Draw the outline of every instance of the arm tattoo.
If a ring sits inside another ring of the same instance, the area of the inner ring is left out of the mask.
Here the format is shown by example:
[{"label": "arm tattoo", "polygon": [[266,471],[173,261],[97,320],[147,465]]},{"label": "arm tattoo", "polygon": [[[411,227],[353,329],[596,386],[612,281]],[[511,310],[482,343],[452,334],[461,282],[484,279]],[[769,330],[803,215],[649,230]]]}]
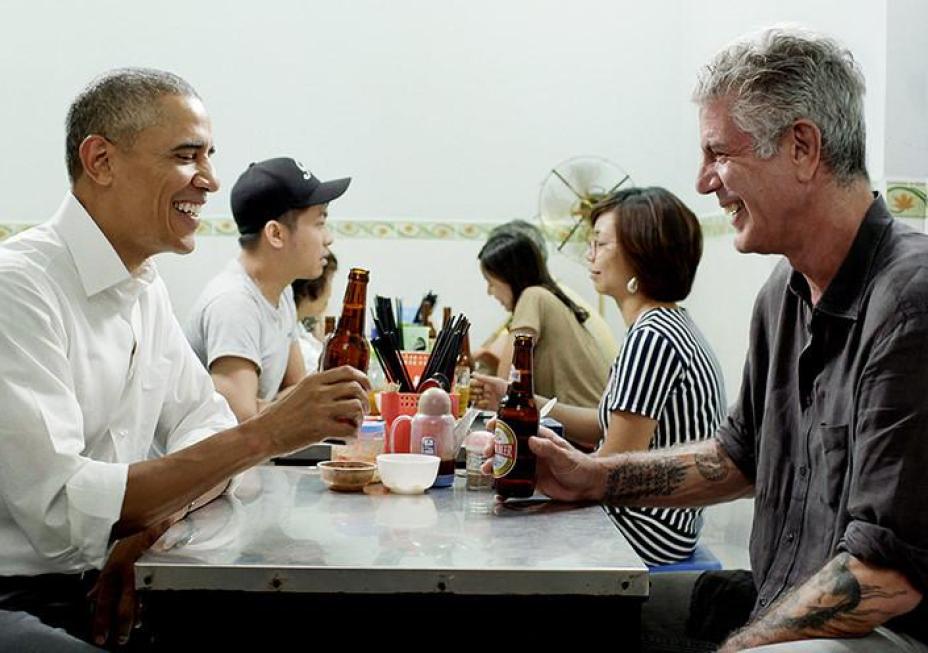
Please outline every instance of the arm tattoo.
[{"label": "arm tattoo", "polygon": [[849,568],[850,554],[840,553],[802,587],[792,591],[774,604],[768,613],[733,637],[732,641],[744,646],[803,638],[822,637],[854,637],[869,633],[875,627],[894,617],[895,613],[880,607],[880,602],[908,594],[906,589],[889,589],[860,582]]},{"label": "arm tattoo", "polygon": [[696,467],[701,476],[708,481],[720,481],[726,478],[729,472],[729,463],[726,456],[723,455],[718,442],[713,442],[713,447],[711,452],[705,453],[695,453],[694,458]]},{"label": "arm tattoo", "polygon": [[890,618],[892,615],[876,608],[861,608],[861,602],[872,599],[887,599],[903,595],[905,590],[889,591],[867,584],[862,585],[848,567],[849,553],[841,553],[823,568],[819,578],[813,580],[817,595],[815,604],[808,607],[804,614],[793,617],[785,616],[783,620],[783,626],[795,630],[808,630],[841,633],[857,630],[853,626],[864,626],[875,617],[879,619],[880,615],[884,615],[883,620]]},{"label": "arm tattoo", "polygon": [[670,495],[683,484],[687,467],[677,460],[657,458],[659,459],[622,465],[609,472],[604,499],[607,504],[622,505],[639,498]]}]

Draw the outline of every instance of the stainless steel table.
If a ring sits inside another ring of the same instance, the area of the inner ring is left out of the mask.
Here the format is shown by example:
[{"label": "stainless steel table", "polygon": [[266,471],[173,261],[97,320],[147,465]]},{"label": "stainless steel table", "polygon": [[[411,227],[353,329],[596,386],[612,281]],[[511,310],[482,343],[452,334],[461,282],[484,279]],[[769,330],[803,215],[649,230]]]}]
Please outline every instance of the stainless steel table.
[{"label": "stainless steel table", "polygon": [[339,494],[327,490],[314,469],[263,466],[241,476],[233,493],[195,512],[174,526],[136,565],[136,585],[149,606],[222,606],[220,617],[228,622],[236,604],[247,603],[244,614],[252,615],[276,596],[272,613],[283,611],[281,599],[288,596],[317,613],[324,606],[333,607],[333,615],[362,606],[370,613],[388,613],[405,601],[422,609],[444,609],[456,600],[463,606],[507,605],[540,607],[582,605],[576,615],[588,615],[593,605],[613,616],[621,612],[629,616],[629,628],[636,628],[638,608],[648,593],[648,571],[599,505],[574,506],[537,500],[498,504],[490,492],[467,491],[460,477],[453,488],[434,489],[421,496],[391,495],[379,485],[369,486],[364,494]]}]

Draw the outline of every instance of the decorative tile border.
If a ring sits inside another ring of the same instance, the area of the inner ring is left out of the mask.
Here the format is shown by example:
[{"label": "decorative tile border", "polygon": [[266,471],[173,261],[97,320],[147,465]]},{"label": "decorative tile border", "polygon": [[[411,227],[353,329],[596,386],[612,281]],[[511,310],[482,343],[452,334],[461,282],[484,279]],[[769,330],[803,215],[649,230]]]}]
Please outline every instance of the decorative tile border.
[{"label": "decorative tile border", "polygon": [[906,180],[902,181],[892,180],[886,182],[886,196],[887,204],[891,213],[898,218],[906,218],[923,219],[928,218],[928,183],[921,181]]},{"label": "decorative tile border", "polygon": [[[483,241],[498,223],[492,222],[465,222],[449,221],[435,222],[424,220],[368,220],[334,219],[328,223],[338,237],[369,239],[467,240]],[[891,180],[886,182],[884,196],[891,213],[916,227],[925,226],[928,231],[928,223],[918,222],[928,220],[928,183],[924,180]],[[197,234],[203,236],[238,236],[236,225],[231,217],[201,219]],[[700,218],[704,239],[734,233],[729,221],[724,214],[710,214]],[[544,226],[549,242],[559,243],[574,223],[567,222]],[[0,222],[0,241],[30,227],[33,223]]]},{"label": "decorative tile border", "polygon": [[[386,221],[382,220],[330,220],[329,225],[337,236],[348,238],[375,239],[467,240],[485,240],[492,229],[501,223],[481,222],[434,222],[419,220]],[[232,218],[203,219],[198,230],[198,235],[238,235]],[[725,215],[712,215],[700,219],[705,237],[712,237],[734,232]],[[572,225],[568,223],[542,227],[550,242],[560,242],[567,234]]]},{"label": "decorative tile border", "polygon": [[[483,241],[498,223],[482,222],[438,222],[407,220],[394,221],[374,220],[332,220],[328,223],[337,236],[343,238],[449,240],[472,240]],[[239,236],[234,221],[230,218],[203,218],[196,233],[200,236]],[[700,219],[705,237],[713,237],[733,232],[725,216],[714,215]],[[32,226],[30,223],[0,223],[0,241]],[[559,243],[570,230],[569,223],[545,228],[550,242]]]},{"label": "decorative tile border", "polygon": [[381,239],[388,238],[442,240],[484,240],[496,223],[464,222],[435,222],[406,220],[402,221],[361,220],[332,220],[331,224],[336,235],[349,238],[366,238]]}]

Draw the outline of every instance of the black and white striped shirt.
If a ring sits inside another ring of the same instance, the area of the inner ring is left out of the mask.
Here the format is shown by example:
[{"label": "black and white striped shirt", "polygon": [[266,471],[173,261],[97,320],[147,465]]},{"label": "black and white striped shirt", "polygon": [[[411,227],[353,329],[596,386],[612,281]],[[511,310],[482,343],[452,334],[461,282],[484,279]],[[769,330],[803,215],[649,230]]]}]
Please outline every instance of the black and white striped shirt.
[{"label": "black and white striped shirt", "polygon": [[[717,358],[685,309],[660,307],[644,311],[628,330],[624,344],[611,370],[607,386],[599,406],[599,421],[605,435],[612,412],[625,412],[645,416],[658,422],[649,448],[656,449],[709,438],[714,434],[726,412],[723,377]],[[695,548],[702,524],[701,509],[607,507],[616,525],[647,565],[669,564],[689,558]]]}]

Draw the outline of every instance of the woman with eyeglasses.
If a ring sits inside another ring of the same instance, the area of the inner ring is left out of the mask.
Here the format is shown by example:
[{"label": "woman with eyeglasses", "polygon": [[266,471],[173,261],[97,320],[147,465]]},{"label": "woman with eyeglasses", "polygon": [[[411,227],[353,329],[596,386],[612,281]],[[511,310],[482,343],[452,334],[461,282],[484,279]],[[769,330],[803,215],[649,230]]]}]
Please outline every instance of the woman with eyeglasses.
[{"label": "woman with eyeglasses", "polygon": [[[502,378],[479,376],[486,379],[493,378],[505,388],[511,364],[514,337],[521,334],[531,335],[535,341],[533,381],[537,392],[554,396],[578,406],[596,407],[606,384],[610,364],[618,349],[607,324],[578,297],[569,295],[550,275],[543,255],[533,237],[523,228],[497,230],[491,233],[478,255],[481,271],[487,282],[487,293],[497,299],[510,314],[508,339],[499,359],[497,374]],[[486,405],[482,398],[483,382],[471,382],[471,395],[478,406]],[[498,396],[490,409],[495,410],[498,404]]]},{"label": "woman with eyeglasses", "polygon": [[[722,372],[716,356],[685,308],[678,305],[690,292],[702,252],[701,228],[694,214],[671,192],[657,187],[622,189],[598,203],[592,212],[593,234],[588,252],[590,275],[597,291],[614,299],[628,328],[623,346],[611,369],[597,410],[559,403],[550,415],[564,424],[566,437],[582,445],[598,445],[597,456],[672,446],[712,437],[726,412]],[[608,508],[617,526],[647,565],[667,564],[687,559],[695,548],[701,526],[701,510],[627,507]],[[492,394],[505,392],[505,386],[488,383],[483,394],[492,402]]]}]

